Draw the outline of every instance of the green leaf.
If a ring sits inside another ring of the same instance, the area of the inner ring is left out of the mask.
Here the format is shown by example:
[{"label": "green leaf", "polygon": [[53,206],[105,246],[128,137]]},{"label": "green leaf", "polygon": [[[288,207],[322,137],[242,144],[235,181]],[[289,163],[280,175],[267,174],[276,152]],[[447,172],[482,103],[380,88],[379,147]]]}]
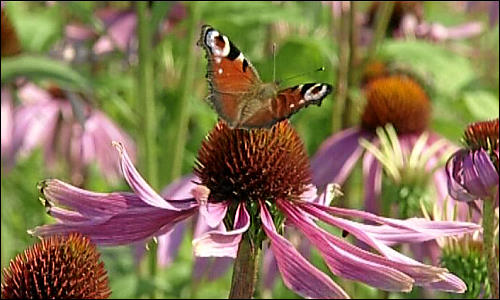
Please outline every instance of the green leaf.
[{"label": "green leaf", "polygon": [[48,51],[51,47],[63,34],[63,26],[61,10],[59,5],[54,5],[49,7],[43,6],[37,6],[31,5],[26,2],[16,2],[6,6],[10,18],[20,39],[23,51],[30,52],[43,52]]},{"label": "green leaf", "polygon": [[419,73],[425,74],[440,94],[450,97],[456,97],[459,91],[467,85],[476,76],[469,60],[454,53],[438,45],[423,41],[417,40],[415,41],[387,41],[383,44],[382,55],[389,58],[394,62],[407,64]]},{"label": "green leaf", "polygon": [[499,101],[498,97],[487,91],[481,90],[476,91],[469,91],[465,93],[463,97],[466,105],[472,115],[479,120],[483,120],[495,118],[498,118],[499,114]]},{"label": "green leaf", "polygon": [[32,79],[41,78],[54,80],[63,85],[75,88],[85,89],[90,86],[89,81],[70,66],[62,62],[45,57],[28,55],[14,56],[16,57],[3,58],[1,62],[1,81],[2,85],[15,79],[20,76],[25,76]]}]

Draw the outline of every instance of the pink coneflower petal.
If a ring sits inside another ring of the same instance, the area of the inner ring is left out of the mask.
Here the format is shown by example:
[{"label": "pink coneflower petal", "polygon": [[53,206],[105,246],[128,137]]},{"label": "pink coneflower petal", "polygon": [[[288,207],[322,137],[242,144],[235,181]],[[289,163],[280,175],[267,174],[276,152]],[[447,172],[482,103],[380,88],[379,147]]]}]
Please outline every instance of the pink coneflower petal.
[{"label": "pink coneflower petal", "polygon": [[199,211],[200,213],[204,218],[206,222],[210,227],[215,228],[221,223],[225,216],[227,211],[228,207],[227,203],[208,203],[204,205],[200,205]]},{"label": "pink coneflower petal", "polygon": [[261,204],[261,217],[263,228],[270,241],[271,249],[275,256],[281,275],[286,286],[300,295],[304,297],[315,298],[323,298],[327,299],[336,298],[341,298],[346,299],[350,297],[334,282],[330,278],[307,261],[303,257],[293,246],[290,242],[277,233],[273,222],[269,212],[262,201]]},{"label": "pink coneflower petal", "polygon": [[183,202],[174,201],[168,202],[164,199],[152,189],[149,185],[142,177],[138,172],[132,163],[123,144],[119,143],[114,143],[114,145],[118,151],[120,155],[121,162],[121,166],[123,175],[130,186],[134,191],[143,201],[152,206],[169,210],[174,210],[181,211],[179,210],[189,209],[191,204],[189,202],[187,207]]},{"label": "pink coneflower petal", "polygon": [[433,282],[426,284],[422,285],[425,287],[437,290],[446,291],[444,292],[460,293],[464,293],[467,289],[467,287],[465,283],[458,277],[450,273],[446,273],[441,275],[442,276],[442,280],[441,281]]},{"label": "pink coneflower petal", "polygon": [[[200,256],[204,257],[208,256],[223,257],[236,257],[239,243],[241,241],[242,235],[250,227],[250,216],[245,208],[244,204],[239,204],[236,213],[234,224],[234,229],[230,231],[220,230],[222,229],[207,232],[202,236],[193,240],[193,250],[196,256]],[[224,228],[222,223],[220,226]]]},{"label": "pink coneflower petal", "polygon": [[323,143],[321,147],[311,160],[311,168],[313,176],[313,182],[316,186],[323,187],[328,184],[333,182],[341,184],[346,180],[351,171],[363,152],[363,148],[359,146],[358,140],[362,137],[369,139],[372,135],[358,128],[351,128],[342,131],[336,134]]},{"label": "pink coneflower petal", "polygon": [[[121,245],[143,240],[153,235],[160,234],[167,232],[178,222],[192,215],[196,207],[196,203],[193,199],[185,202],[191,202],[192,208],[182,211],[167,210],[149,206],[133,193],[96,193],[83,190],[57,180],[47,180],[41,189],[49,205],[48,212],[62,223],[38,227],[33,230],[33,234],[42,236],[59,233],[67,233],[78,231],[88,236],[97,243],[108,245]],[[73,210],[67,210],[53,205],[59,205]]]},{"label": "pink coneflower petal", "polygon": [[141,207],[139,208],[129,209],[122,213],[114,216],[102,223],[93,224],[75,225],[59,224],[47,225],[35,228],[32,233],[36,235],[45,236],[59,233],[66,234],[73,232],[79,232],[89,237],[96,243],[103,245],[124,245],[143,240],[157,234],[159,235],[171,230],[176,223],[190,216],[194,213],[194,209],[186,210],[180,212],[167,210],[153,207]]},{"label": "pink coneflower petal", "polygon": [[[394,268],[398,269],[405,272],[415,280],[415,284],[420,285],[426,284],[432,282],[436,282],[443,279],[442,273],[443,274],[447,273],[445,269],[443,269],[425,265],[402,254],[389,247],[374,237],[359,226],[360,224],[343,219],[330,216],[327,212],[329,208],[320,209],[312,205],[300,205],[307,212],[327,223],[347,231],[360,240],[374,248],[387,258],[391,260]],[[457,284],[449,283],[443,283],[447,288],[446,290],[452,289]],[[470,223],[462,232],[470,232],[474,224]],[[403,228],[412,228],[411,222],[402,227]],[[403,225],[404,221],[399,221],[394,223]],[[383,219],[390,220],[386,218],[382,218],[378,220],[380,221]],[[479,227],[475,227],[476,231]],[[360,214],[354,214],[358,216]],[[460,292],[460,290],[455,291]]]},{"label": "pink coneflower petal", "polygon": [[363,158],[364,198],[365,207],[366,211],[373,213],[377,213],[380,209],[379,205],[380,203],[379,199],[380,197],[382,185],[382,166],[372,153],[366,152]]},{"label": "pink coneflower petal", "polygon": [[186,221],[179,223],[169,232],[158,237],[158,243],[157,254],[158,266],[164,267],[170,264],[175,258],[178,252],[179,248],[184,236],[186,229]]},{"label": "pink coneflower petal", "polygon": [[414,280],[406,274],[385,265],[379,264],[369,260],[366,260],[330,243],[329,240],[333,238],[330,234],[313,223],[301,211],[285,201],[279,201],[278,204],[293,224],[299,228],[304,234],[316,247],[320,252],[331,271],[335,275],[354,280],[360,281],[380,289],[391,291],[403,291],[407,292],[411,291]]}]

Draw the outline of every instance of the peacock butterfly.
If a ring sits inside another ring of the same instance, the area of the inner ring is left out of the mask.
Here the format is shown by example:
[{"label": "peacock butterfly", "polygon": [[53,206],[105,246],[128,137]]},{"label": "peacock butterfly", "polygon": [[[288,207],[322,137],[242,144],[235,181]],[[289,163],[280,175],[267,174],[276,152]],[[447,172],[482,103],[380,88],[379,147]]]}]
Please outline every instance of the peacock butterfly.
[{"label": "peacock butterfly", "polygon": [[232,128],[268,128],[277,122],[286,119],[303,108],[311,104],[321,105],[321,101],[332,91],[332,86],[325,83],[309,83],[298,85],[281,90],[276,82],[266,83],[262,82],[256,70],[249,61],[227,37],[209,25],[203,25],[200,38],[197,44],[205,49],[208,62],[207,71],[207,77],[210,87],[209,101],[223,120]]}]

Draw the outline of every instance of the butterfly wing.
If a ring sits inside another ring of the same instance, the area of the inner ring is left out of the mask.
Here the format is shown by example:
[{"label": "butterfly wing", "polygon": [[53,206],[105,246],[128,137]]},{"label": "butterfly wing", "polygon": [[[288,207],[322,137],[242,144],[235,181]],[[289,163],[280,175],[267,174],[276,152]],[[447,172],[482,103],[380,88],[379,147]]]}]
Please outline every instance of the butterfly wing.
[{"label": "butterfly wing", "polygon": [[[286,119],[303,108],[313,104],[320,106],[322,101],[332,90],[332,86],[325,83],[308,83],[281,90],[277,93],[276,97],[265,100],[268,102],[252,106],[257,108],[245,114],[245,109],[243,114],[248,117],[243,118],[238,127],[251,128],[270,127],[277,122]],[[252,110],[252,108],[247,109]]]},{"label": "butterfly wing", "polygon": [[226,121],[232,128],[238,121],[241,114],[241,109],[244,105],[244,100],[250,98],[245,96],[252,92],[255,86],[261,83],[258,73],[251,64],[231,41],[224,35],[215,29],[208,25],[203,25],[198,45],[205,49],[208,63],[207,68],[207,77],[210,87],[210,92],[209,101],[218,113],[220,117]]}]

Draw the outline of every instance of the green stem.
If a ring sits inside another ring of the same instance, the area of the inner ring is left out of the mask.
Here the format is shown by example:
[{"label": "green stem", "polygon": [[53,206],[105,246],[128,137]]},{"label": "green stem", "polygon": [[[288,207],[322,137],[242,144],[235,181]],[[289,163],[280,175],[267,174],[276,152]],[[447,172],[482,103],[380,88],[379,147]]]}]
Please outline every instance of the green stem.
[{"label": "green stem", "polygon": [[376,17],[375,30],[373,39],[370,45],[361,70],[363,70],[367,63],[371,61],[378,50],[381,42],[383,39],[387,30],[387,29],[394,6],[394,1],[383,1],[379,7]]},{"label": "green stem", "polygon": [[340,33],[339,36],[339,60],[337,84],[336,89],[337,91],[335,99],[336,100],[332,114],[332,131],[337,132],[342,128],[347,96],[349,72],[349,57],[350,53],[349,38],[350,24],[349,3],[345,2],[342,2],[341,7]]},{"label": "green stem", "polygon": [[186,62],[183,74],[183,78],[182,95],[180,101],[178,116],[177,130],[172,144],[174,147],[171,159],[172,164],[171,165],[169,181],[171,181],[177,178],[181,175],[185,144],[186,146],[189,119],[190,99],[193,94],[193,86],[196,61],[197,57],[195,51],[195,43],[198,37],[198,22],[200,15],[200,13],[197,2],[191,2],[190,5],[191,13],[190,24],[188,25],[189,31],[186,40]]},{"label": "green stem", "polygon": [[486,257],[487,261],[487,266],[488,274],[492,297],[494,299],[499,299],[499,275],[497,267],[498,259],[495,254],[495,213],[494,202],[493,198],[490,197],[483,199],[483,239],[484,245],[483,249],[484,253],[484,257]]},{"label": "green stem", "polygon": [[257,281],[258,265],[260,250],[248,237],[248,233],[245,232],[239,245],[237,256],[234,263],[230,294],[229,295],[229,299],[249,299],[253,298]]},{"label": "green stem", "polygon": [[[157,121],[156,117],[154,87],[154,73],[152,43],[152,34],[150,26],[150,19],[147,2],[138,2],[137,7],[138,23],[137,32],[139,44],[138,55],[138,76],[137,80],[138,92],[140,101],[137,102],[137,110],[142,112],[142,123],[144,126],[144,132],[141,132],[140,148],[142,155],[141,160],[141,164],[144,168],[147,181],[154,188],[158,188],[158,178],[156,136],[157,138],[156,127]],[[157,261],[155,249],[150,249],[149,254],[149,274],[152,279],[157,275]],[[153,284],[151,295],[155,295],[154,286]]]}]

